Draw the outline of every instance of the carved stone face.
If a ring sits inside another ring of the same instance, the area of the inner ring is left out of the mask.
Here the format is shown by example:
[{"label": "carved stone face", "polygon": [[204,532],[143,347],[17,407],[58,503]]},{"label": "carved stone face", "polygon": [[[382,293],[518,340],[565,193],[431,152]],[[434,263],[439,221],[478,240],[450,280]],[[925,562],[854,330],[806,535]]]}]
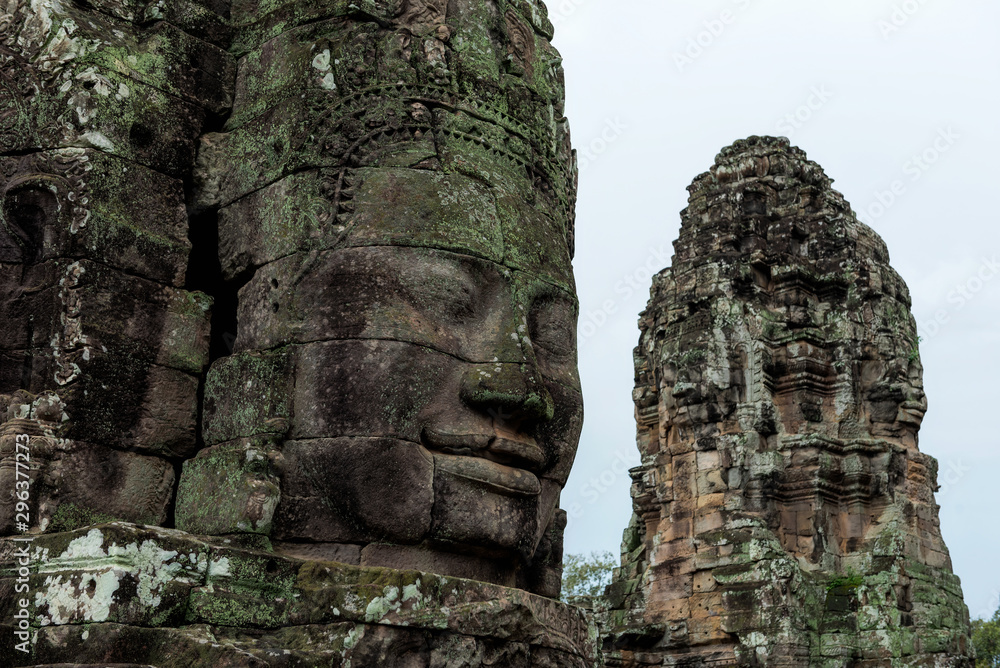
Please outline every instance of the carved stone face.
[{"label": "carved stone face", "polygon": [[[364,545],[363,563],[391,566],[402,545],[423,551],[468,555],[497,563],[516,555],[529,562],[549,526],[575,454],[583,417],[576,352],[577,307],[565,234],[525,202],[496,193],[467,176],[394,168],[361,170],[354,176],[356,215],[339,244],[330,250],[294,253],[261,267],[239,293],[237,355],[218,364],[210,376],[206,408],[209,439],[223,441],[227,415],[240,413],[213,384],[233,372],[248,391],[270,384],[247,360],[246,350],[284,358],[278,378],[295,377],[290,389],[280,459],[280,500],[275,511],[272,537],[279,541]],[[500,579],[477,571],[459,571],[483,579]],[[399,563],[415,564],[412,553]],[[249,433],[237,425],[231,433]]]},{"label": "carved stone face", "polygon": [[[608,589],[612,619],[626,619],[625,628],[605,637],[615,656],[644,655],[650,663],[676,656],[711,656],[728,665],[776,665],[791,656],[806,656],[825,643],[830,627],[813,624],[816,600],[821,615],[871,604],[871,615],[892,619],[903,610],[910,629],[934,629],[942,609],[965,611],[940,529],[935,498],[937,462],[917,449],[917,433],[926,408],[917,332],[908,288],[889,262],[887,247],[875,232],[860,221],[820,167],[784,138],[750,137],[722,150],[710,170],[694,179],[671,266],[654,277],[650,300],[640,319],[641,339],[635,351],[635,401],[642,465],[632,470],[633,517],[624,534],[622,566]],[[941,591],[930,619],[913,598],[922,578]],[[659,642],[621,640],[648,632],[654,623],[670,630]],[[894,579],[881,603],[863,594],[890,574]],[[933,651],[963,656],[967,641],[957,630],[954,642]],[[706,617],[723,621],[712,628],[691,625]],[[913,662],[931,662],[929,652]]]},{"label": "carved stone face", "polygon": [[[576,367],[575,327],[576,305],[573,296],[532,275],[473,256],[431,249],[381,246],[340,250],[323,254],[299,285],[300,295],[287,308],[308,314],[310,335],[328,339],[302,347],[298,362],[292,441],[285,444],[286,488],[293,493],[304,486],[325,503],[340,510],[340,518],[325,529],[327,540],[414,543],[428,539],[532,554],[549,520],[575,454],[582,414]],[[278,265],[253,286],[281,283]]]},{"label": "carved stone face", "polygon": [[[786,551],[823,569],[855,550],[887,505],[886,490],[902,478],[900,452],[917,452],[917,432],[927,407],[909,294],[900,276],[889,265],[884,243],[871,229],[859,223],[824,174],[782,139],[743,144],[744,154],[726,156],[709,174],[697,179],[673,266],[657,278],[643,336],[637,404],[645,428],[662,429],[668,445],[683,454],[685,442],[716,450],[736,433],[750,452],[782,453],[783,465],[762,482],[759,497],[747,492],[739,499],[740,508],[768,518]],[[706,475],[699,487],[702,494],[716,491]],[[654,381],[661,411],[651,411]],[[848,511],[829,501],[851,497]],[[727,471],[727,484],[743,475]],[[762,474],[751,467],[747,481]],[[686,465],[678,456],[674,466]]]},{"label": "carved stone face", "polygon": [[[251,103],[244,118],[230,116],[232,131],[203,142],[201,184],[219,210],[219,246],[223,277],[245,282],[235,297],[237,329],[232,354],[215,361],[206,379],[203,428],[205,450],[186,465],[178,494],[177,527],[198,534],[258,533],[270,536],[278,550],[473,577],[558,596],[561,529],[566,517],[555,509],[577,445],[582,416],[575,342],[576,298],[570,263],[575,175],[557,55],[544,36],[552,29],[541,12],[499,12],[494,3],[416,0],[396,3],[387,22],[331,21],[277,37],[242,74],[248,104],[266,87],[281,104],[261,117]],[[272,69],[294,60],[315,73],[303,98],[298,84],[275,84]],[[231,492],[216,491],[219,470],[233,470]]]}]

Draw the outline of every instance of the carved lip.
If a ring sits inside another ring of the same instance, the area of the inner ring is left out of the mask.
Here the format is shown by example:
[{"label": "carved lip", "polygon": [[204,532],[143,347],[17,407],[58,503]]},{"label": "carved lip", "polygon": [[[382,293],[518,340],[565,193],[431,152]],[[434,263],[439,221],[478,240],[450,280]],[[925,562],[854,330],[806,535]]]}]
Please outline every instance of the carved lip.
[{"label": "carved lip", "polygon": [[432,452],[436,465],[454,475],[476,481],[495,488],[501,493],[528,496],[539,495],[540,485],[535,472],[539,471],[545,461],[544,453],[534,440],[500,428],[496,429],[494,434],[457,434],[425,428],[423,434],[423,442]]},{"label": "carved lip", "polygon": [[479,457],[501,464],[534,472],[538,472],[545,462],[545,455],[534,439],[508,430],[498,426],[494,428],[494,434],[481,434],[477,433],[467,434],[446,432],[425,427],[422,434],[424,443],[432,450],[454,455]]},{"label": "carved lip", "polygon": [[897,420],[904,423],[913,424],[919,426],[925,416],[926,412],[922,405],[914,402],[906,402],[901,405],[897,415]]},{"label": "carved lip", "polygon": [[452,475],[481,483],[505,495],[530,497],[539,495],[541,490],[540,482],[534,474],[524,469],[510,467],[481,457],[446,454],[434,451],[433,455],[436,468],[446,471]]}]

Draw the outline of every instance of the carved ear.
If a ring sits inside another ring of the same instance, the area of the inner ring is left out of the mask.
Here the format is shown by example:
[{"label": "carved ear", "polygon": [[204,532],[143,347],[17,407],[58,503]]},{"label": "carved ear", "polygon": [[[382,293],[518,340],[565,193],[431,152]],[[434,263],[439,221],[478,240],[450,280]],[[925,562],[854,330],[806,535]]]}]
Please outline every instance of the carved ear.
[{"label": "carved ear", "polygon": [[38,260],[42,252],[45,228],[55,222],[58,216],[59,206],[57,195],[45,188],[34,184],[22,184],[21,186],[5,191],[0,209],[0,261],[31,264]]},{"label": "carved ear", "polygon": [[8,183],[0,196],[0,261],[28,264],[33,264],[42,260],[47,242],[51,244],[58,236],[65,222],[62,218],[72,209],[68,200],[69,185],[62,177],[48,174],[28,174],[15,179]]},{"label": "carved ear", "polygon": [[514,72],[520,76],[529,76],[533,65],[535,50],[535,37],[533,29],[524,22],[513,9],[509,9],[505,15],[509,42],[508,49],[510,58],[509,63],[516,66]]}]

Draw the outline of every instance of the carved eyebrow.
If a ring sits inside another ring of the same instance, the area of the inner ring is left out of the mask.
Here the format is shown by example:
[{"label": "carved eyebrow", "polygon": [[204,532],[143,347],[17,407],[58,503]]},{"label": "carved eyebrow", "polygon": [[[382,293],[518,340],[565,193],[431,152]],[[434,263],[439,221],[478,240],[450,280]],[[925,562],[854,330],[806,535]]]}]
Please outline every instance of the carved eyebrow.
[{"label": "carved eyebrow", "polygon": [[569,291],[565,287],[551,281],[543,276],[518,269],[506,269],[514,274],[514,284],[520,297],[533,304],[538,301],[546,299],[557,299],[571,304],[575,313],[579,313],[580,302],[575,293]]},{"label": "carved eyebrow", "polygon": [[[345,259],[329,278],[346,277],[371,277],[385,280],[392,285],[391,295],[403,299],[415,306],[419,305],[422,296],[440,302],[446,300],[470,302],[470,307],[482,295],[483,289],[490,281],[490,268],[495,269],[497,277],[501,276],[499,266],[481,258],[432,249],[412,249],[393,246],[392,252],[380,257],[368,255],[354,259]],[[348,294],[340,298],[346,302],[352,300]]]},{"label": "carved eyebrow", "polygon": [[[532,308],[539,303],[545,301],[563,302],[570,306],[574,316],[579,316],[579,301],[577,297],[558,286],[554,285],[536,277],[532,276],[535,280],[532,281],[525,286],[521,286],[521,290]],[[524,276],[531,276],[528,273]]]}]

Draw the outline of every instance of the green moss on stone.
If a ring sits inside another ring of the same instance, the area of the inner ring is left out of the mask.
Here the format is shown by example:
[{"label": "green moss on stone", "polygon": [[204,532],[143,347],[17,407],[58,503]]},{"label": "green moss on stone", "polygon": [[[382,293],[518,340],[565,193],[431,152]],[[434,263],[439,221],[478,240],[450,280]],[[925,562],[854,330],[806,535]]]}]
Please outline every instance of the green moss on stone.
[{"label": "green moss on stone", "polygon": [[63,502],[58,505],[50,520],[47,531],[54,532],[70,531],[103,523],[122,520],[122,518],[90,508],[85,508],[70,502]]}]

